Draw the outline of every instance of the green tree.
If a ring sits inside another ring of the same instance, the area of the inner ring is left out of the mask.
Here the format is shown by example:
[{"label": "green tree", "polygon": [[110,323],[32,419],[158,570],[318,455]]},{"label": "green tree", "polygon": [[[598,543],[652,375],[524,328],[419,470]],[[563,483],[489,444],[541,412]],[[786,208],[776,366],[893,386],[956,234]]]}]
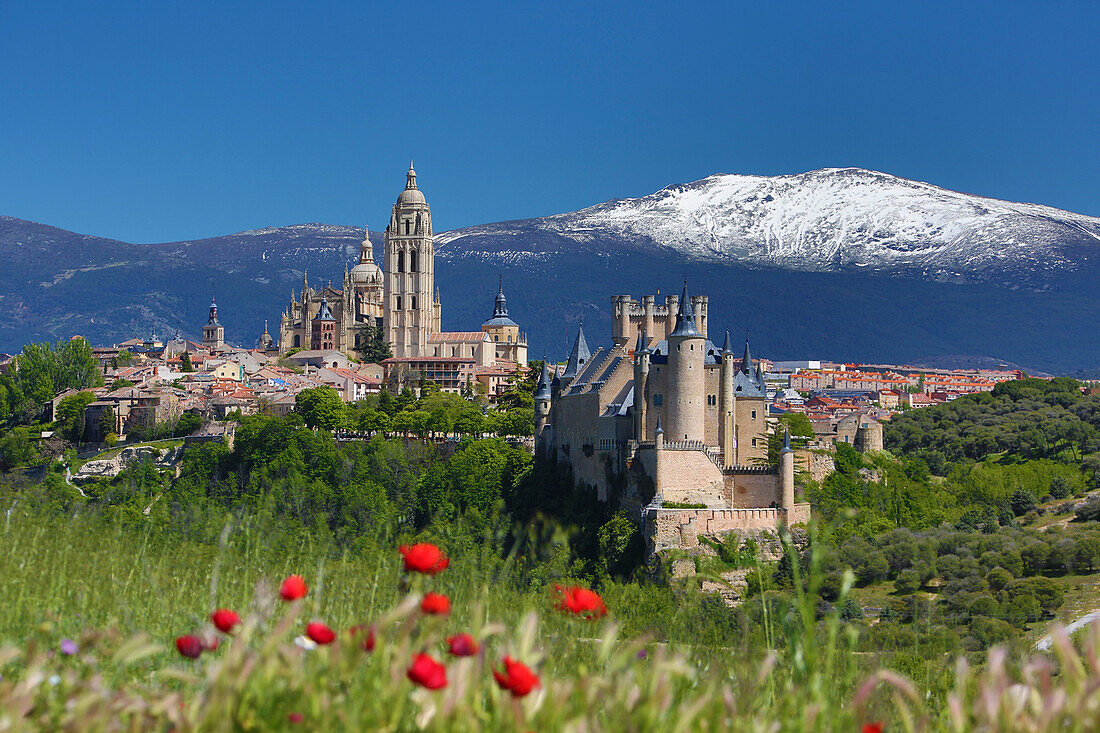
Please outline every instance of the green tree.
[{"label": "green tree", "polygon": [[310,427],[319,427],[332,431],[340,427],[344,423],[345,407],[338,392],[328,385],[319,387],[302,390],[297,396],[294,410],[301,415],[306,425]]},{"label": "green tree", "polygon": [[369,323],[358,328],[359,342],[358,353],[366,363],[378,363],[393,356],[391,346],[384,338],[383,328],[374,323]]},{"label": "green tree", "polygon": [[[109,405],[101,412],[99,422],[99,431],[105,442],[109,435],[115,434],[117,417],[115,409]],[[115,437],[117,441],[117,433]]]},{"label": "green tree", "polygon": [[181,359],[181,371],[184,373],[190,373],[194,372],[194,367],[189,352],[185,350],[182,354]]},{"label": "green tree", "polygon": [[73,395],[67,396],[60,401],[57,408],[55,418],[55,430],[61,434],[65,439],[75,442],[79,442],[83,440],[85,429],[85,411],[88,405],[96,399],[95,394],[89,391],[83,391]]}]

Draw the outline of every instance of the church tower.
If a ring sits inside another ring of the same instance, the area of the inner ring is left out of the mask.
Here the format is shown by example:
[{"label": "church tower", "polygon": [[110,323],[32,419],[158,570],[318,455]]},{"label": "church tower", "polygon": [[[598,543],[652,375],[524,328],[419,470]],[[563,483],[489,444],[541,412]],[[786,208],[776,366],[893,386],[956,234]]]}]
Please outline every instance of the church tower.
[{"label": "church tower", "polygon": [[224,338],[224,329],[218,319],[218,308],[215,301],[212,297],[208,322],[202,329],[202,343],[205,348],[213,350],[217,350],[221,348],[225,345]]},{"label": "church tower", "polygon": [[441,310],[438,298],[434,297],[434,255],[430,209],[423,194],[417,187],[416,174],[410,162],[406,186],[399,196],[392,210],[390,222],[384,233],[384,305],[383,316],[386,341],[390,342],[395,357],[415,357],[428,355],[427,342],[430,334],[440,330]]}]

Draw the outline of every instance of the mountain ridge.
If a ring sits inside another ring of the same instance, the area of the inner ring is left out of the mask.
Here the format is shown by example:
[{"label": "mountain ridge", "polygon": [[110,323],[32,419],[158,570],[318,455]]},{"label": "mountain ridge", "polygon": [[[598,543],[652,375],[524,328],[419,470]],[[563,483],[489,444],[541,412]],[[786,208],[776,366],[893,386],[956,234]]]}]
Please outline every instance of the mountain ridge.
[{"label": "mountain ridge", "polygon": [[[1074,333],[1072,326],[1100,319],[1100,219],[1035,204],[1003,202],[863,169],[839,168],[776,177],[718,174],[635,198],[615,199],[573,212],[469,227],[437,234],[437,282],[443,294],[445,329],[474,329],[490,315],[498,276],[503,275],[513,315],[531,335],[532,356],[561,356],[582,319],[596,341],[609,329],[611,295],[678,290],[681,277],[711,298],[711,322],[736,333],[749,330],[759,350],[778,358],[819,358],[870,361],[902,361],[946,355],[990,356],[1047,371],[1093,368],[1100,362],[1098,347]],[[0,349],[17,350],[24,342],[82,334],[99,341],[119,340],[155,329],[163,335],[181,322],[185,334],[196,335],[204,319],[213,280],[230,341],[251,346],[268,320],[273,332],[292,292],[300,292],[308,272],[310,285],[341,282],[344,269],[357,259],[363,228],[319,223],[250,229],[225,236],[140,245],[85,235],[8,216],[0,218],[0,304],[10,317],[0,324]],[[371,232],[378,262],[382,234]]]}]

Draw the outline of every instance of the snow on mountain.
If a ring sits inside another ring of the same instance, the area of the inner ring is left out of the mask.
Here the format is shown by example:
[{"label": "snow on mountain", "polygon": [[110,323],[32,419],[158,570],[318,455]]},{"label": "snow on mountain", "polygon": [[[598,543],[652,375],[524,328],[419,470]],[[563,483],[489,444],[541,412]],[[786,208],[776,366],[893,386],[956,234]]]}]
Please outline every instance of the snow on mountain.
[{"label": "snow on mountain", "polygon": [[[1033,204],[1014,203],[960,193],[882,173],[847,167],[774,177],[717,174],[693,183],[674,185],[640,198],[615,200],[570,213],[528,220],[472,227],[439,234],[435,239],[440,257],[490,259],[513,263],[550,257],[549,249],[574,249],[609,255],[608,246],[654,247],[696,261],[722,261],[750,266],[817,272],[866,270],[946,281],[999,281],[1019,287],[1045,288],[1057,273],[1076,269],[1085,259],[1100,257],[1100,219]],[[557,244],[546,246],[548,236]]]}]

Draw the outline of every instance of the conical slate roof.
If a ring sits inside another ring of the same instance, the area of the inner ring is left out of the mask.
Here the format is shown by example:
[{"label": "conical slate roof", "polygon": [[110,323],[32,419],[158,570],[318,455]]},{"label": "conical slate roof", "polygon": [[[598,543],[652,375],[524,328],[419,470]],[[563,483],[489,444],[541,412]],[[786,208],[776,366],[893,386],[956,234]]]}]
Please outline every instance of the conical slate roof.
[{"label": "conical slate roof", "polygon": [[544,361],[541,373],[534,395],[534,400],[547,400],[551,399],[551,386],[548,365],[544,359]]},{"label": "conical slate roof", "polygon": [[668,337],[702,337],[695,325],[695,319],[693,310],[685,283],[680,300],[675,329]]},{"label": "conical slate roof", "polygon": [[565,371],[562,375],[563,378],[575,378],[584,364],[586,364],[591,357],[591,353],[585,339],[582,325],[579,327],[577,336],[569,357]]},{"label": "conical slate roof", "polygon": [[741,371],[751,376],[752,374],[752,359],[750,351],[748,338],[746,336],[745,348],[741,366]]},{"label": "conical slate roof", "polygon": [[733,353],[729,330],[727,329],[725,333],[725,338],[724,343],[722,349],[722,354],[724,355]]},{"label": "conical slate roof", "polygon": [[649,352],[648,343],[648,336],[643,331],[639,331],[638,338],[635,348],[635,355],[641,355]]}]

